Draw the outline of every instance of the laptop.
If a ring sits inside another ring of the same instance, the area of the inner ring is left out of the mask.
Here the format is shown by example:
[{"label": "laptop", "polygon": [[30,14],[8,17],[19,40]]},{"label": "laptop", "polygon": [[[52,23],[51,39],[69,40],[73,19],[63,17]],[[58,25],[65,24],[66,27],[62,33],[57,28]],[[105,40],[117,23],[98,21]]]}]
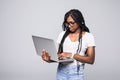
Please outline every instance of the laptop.
[{"label": "laptop", "polygon": [[51,59],[52,60],[53,60],[59,63],[60,62],[72,62],[75,60],[72,58],[68,58],[60,60],[59,60],[57,55],[57,51],[54,40],[42,37],[32,35],[32,37],[35,48],[37,55],[41,56],[42,55],[42,51],[43,49],[47,50]]}]

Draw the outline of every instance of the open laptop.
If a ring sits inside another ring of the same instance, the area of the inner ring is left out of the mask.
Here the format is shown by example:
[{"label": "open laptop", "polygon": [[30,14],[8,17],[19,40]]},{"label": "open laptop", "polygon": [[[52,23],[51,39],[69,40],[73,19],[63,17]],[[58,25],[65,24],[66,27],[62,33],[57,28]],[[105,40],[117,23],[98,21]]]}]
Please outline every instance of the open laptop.
[{"label": "open laptop", "polygon": [[45,38],[43,37],[36,36],[32,35],[32,37],[35,48],[37,55],[42,55],[42,51],[43,49],[47,50],[52,61],[53,60],[57,62],[73,62],[73,59],[72,58],[62,59],[64,60],[59,60],[57,55],[57,51],[54,40]]}]

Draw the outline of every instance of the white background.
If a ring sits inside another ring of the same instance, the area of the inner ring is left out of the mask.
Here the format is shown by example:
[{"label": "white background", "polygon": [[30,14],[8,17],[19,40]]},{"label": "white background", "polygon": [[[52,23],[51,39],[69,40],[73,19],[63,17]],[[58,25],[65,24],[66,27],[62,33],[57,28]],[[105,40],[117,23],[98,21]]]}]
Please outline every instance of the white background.
[{"label": "white background", "polygon": [[90,65],[86,64],[85,69],[85,79],[88,80],[119,80],[120,78],[119,73],[120,75],[120,63],[119,65],[120,57],[120,52],[119,54],[120,46],[119,48],[120,42],[119,33],[120,21],[120,1],[118,0],[0,0],[0,80],[56,80],[56,74],[57,64],[52,64],[46,63],[42,61],[40,56],[36,55],[36,54],[31,35],[37,35],[42,36],[56,40],[58,35],[62,30],[61,26],[63,21],[64,15],[68,10],[73,9],[78,9],[82,12],[86,22],[86,25],[90,28],[91,34],[92,32],[95,37],[96,43],[96,56],[95,63],[94,65]]}]

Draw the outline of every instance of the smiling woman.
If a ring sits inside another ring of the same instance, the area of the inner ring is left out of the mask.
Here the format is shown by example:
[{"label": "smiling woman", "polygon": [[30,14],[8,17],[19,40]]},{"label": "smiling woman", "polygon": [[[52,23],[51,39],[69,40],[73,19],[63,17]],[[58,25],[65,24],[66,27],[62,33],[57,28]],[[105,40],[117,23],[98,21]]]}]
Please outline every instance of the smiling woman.
[{"label": "smiling woman", "polygon": [[[94,63],[95,55],[95,43],[93,35],[90,33],[88,28],[86,27],[84,19],[81,12],[80,11],[76,9],[73,9],[69,11],[65,14],[63,25],[63,30],[65,30],[61,32],[58,37],[57,42],[59,45],[58,53],[56,54],[58,54],[58,58],[60,59],[69,58],[73,58],[74,60],[73,62],[59,63],[57,71],[57,80],[84,80],[84,76],[83,72],[84,66],[85,63],[92,64]],[[50,59],[49,52],[45,51],[44,51],[42,53],[42,59],[47,62],[55,62]]]}]

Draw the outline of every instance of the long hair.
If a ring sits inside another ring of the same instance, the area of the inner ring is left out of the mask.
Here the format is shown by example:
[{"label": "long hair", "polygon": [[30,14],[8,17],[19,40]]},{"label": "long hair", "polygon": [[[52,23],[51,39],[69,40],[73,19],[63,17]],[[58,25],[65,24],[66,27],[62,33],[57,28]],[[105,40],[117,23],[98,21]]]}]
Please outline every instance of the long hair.
[{"label": "long hair", "polygon": [[[73,19],[79,26],[81,30],[80,35],[79,35],[79,40],[78,40],[79,41],[78,48],[76,52],[80,52],[81,48],[79,47],[80,44],[82,44],[82,39],[81,38],[82,37],[82,33],[84,30],[85,32],[89,32],[89,30],[88,27],[85,25],[85,21],[84,18],[81,12],[78,10],[77,9],[72,9],[66,13],[64,17],[64,21],[63,21],[62,28],[63,28],[63,31],[66,31],[60,43],[60,45],[59,45],[58,53],[62,53],[63,52],[63,44],[65,39],[68,35],[70,33],[70,30],[68,29],[68,26],[66,26],[66,23],[67,23],[67,19],[70,15]],[[81,40],[80,39],[81,39]],[[81,42],[81,43],[80,43]],[[82,47],[82,46],[81,46]]]}]

